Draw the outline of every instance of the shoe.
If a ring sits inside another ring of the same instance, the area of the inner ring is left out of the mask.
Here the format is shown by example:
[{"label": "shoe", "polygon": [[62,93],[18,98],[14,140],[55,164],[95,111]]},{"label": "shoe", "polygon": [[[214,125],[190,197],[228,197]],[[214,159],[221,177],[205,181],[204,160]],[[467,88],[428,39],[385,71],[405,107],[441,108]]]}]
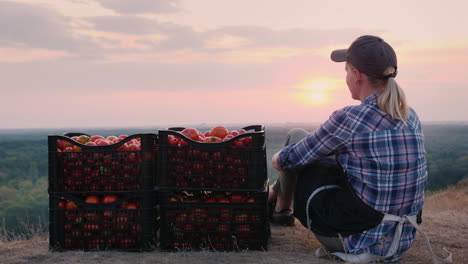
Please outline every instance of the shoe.
[{"label": "shoe", "polygon": [[295,218],[293,214],[293,210],[291,209],[285,209],[278,212],[277,211],[273,209],[272,212],[270,219],[270,220],[272,223],[284,226],[294,226]]}]

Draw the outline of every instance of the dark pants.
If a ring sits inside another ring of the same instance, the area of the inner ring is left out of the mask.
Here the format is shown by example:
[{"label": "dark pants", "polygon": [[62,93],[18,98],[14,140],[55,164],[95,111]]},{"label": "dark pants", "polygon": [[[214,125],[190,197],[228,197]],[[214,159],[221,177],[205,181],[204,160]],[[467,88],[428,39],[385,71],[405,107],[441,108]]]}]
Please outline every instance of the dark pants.
[{"label": "dark pants", "polygon": [[[366,205],[356,196],[352,187],[348,184],[346,175],[341,167],[336,161],[335,156],[329,156],[314,162],[302,169],[297,171],[289,171],[280,174],[278,180],[274,183],[273,190],[282,200],[294,200],[294,215],[305,227],[309,228],[314,232],[321,242],[335,238],[361,232],[376,226],[381,222],[383,215]],[[296,143],[306,136],[308,132],[301,129],[292,129],[288,135],[285,145]],[[331,185],[335,186],[340,188],[332,188],[318,191]],[[314,192],[315,194],[312,199],[309,199]]]}]

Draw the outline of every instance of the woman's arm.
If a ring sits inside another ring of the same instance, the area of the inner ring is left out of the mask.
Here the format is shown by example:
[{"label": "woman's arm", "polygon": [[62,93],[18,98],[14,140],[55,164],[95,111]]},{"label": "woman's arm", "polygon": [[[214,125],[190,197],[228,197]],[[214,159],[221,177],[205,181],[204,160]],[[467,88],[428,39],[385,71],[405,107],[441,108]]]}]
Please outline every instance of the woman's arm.
[{"label": "woman's arm", "polygon": [[330,118],[315,131],[297,143],[289,145],[284,148],[273,156],[272,162],[274,168],[283,170],[299,168],[311,163],[314,161],[326,156],[341,147],[348,141],[352,134],[352,129],[350,126],[349,118],[344,110],[336,110],[330,117]]}]

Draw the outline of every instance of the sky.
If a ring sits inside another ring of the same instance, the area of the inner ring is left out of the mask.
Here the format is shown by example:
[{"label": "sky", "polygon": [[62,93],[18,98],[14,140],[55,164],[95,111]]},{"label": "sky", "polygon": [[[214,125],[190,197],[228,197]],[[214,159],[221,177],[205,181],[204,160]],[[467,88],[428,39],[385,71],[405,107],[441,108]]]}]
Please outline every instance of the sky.
[{"label": "sky", "polygon": [[246,125],[291,122],[322,123],[334,110],[361,102],[352,100],[345,82],[344,64],[330,61],[330,51],[339,48],[347,48],[353,40],[362,35],[378,35],[392,45],[398,56],[399,73],[396,79],[406,93],[410,106],[416,110],[423,122],[468,121],[468,1],[395,0],[387,3],[371,0],[358,1],[271,0],[0,0],[0,89],[2,101],[0,105],[0,128],[61,128],[175,126],[204,123],[213,125],[236,124]]}]

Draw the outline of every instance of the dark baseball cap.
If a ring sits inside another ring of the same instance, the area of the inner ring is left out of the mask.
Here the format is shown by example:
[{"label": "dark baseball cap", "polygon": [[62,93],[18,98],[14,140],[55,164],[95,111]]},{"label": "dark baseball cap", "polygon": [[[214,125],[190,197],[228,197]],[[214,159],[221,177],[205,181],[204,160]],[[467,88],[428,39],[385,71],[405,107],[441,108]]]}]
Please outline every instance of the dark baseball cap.
[{"label": "dark baseball cap", "polygon": [[[334,50],[331,54],[331,59],[336,62],[348,62],[354,66],[358,70],[366,75],[381,79],[386,79],[390,77],[396,77],[397,71],[397,57],[393,48],[380,37],[368,35],[365,35],[358,38],[352,43],[348,49]],[[385,70],[389,67],[394,67],[396,71],[392,74],[384,75]]]}]

